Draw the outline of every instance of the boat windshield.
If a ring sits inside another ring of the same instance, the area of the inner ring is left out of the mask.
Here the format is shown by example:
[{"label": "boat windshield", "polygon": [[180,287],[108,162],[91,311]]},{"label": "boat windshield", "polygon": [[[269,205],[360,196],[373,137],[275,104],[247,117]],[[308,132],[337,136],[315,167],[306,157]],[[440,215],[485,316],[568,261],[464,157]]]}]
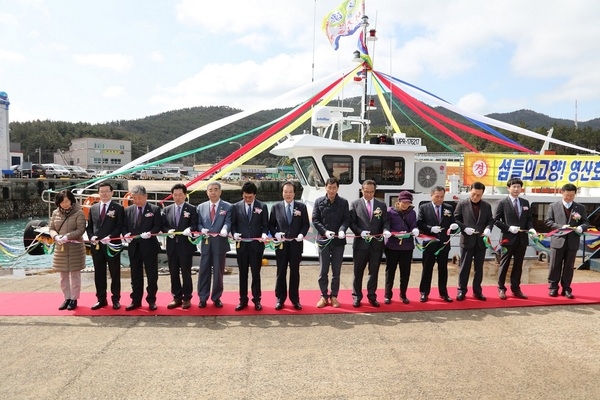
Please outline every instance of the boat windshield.
[{"label": "boat windshield", "polygon": [[324,186],[324,180],[319,170],[313,157],[300,157],[294,164],[297,171],[298,176],[302,185],[317,186]]}]

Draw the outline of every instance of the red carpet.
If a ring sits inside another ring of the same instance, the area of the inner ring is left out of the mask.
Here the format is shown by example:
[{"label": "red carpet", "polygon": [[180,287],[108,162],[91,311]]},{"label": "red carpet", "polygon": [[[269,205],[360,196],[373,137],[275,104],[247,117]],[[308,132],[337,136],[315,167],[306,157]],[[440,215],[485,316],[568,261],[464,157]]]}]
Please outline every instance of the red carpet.
[{"label": "red carpet", "polygon": [[[398,290],[394,289],[394,298],[391,305],[383,305],[383,290],[378,291],[378,297],[381,307],[377,308],[370,306],[365,297],[360,308],[353,308],[351,290],[340,291],[339,300],[342,304],[341,308],[326,307],[319,310],[316,306],[321,293],[317,290],[304,290],[300,293],[303,310],[295,311],[288,299],[282,311],[274,310],[275,299],[273,291],[263,291],[263,310],[259,312],[255,311],[252,303],[243,311],[237,313],[234,309],[238,303],[238,292],[225,292],[222,298],[225,307],[218,309],[209,301],[206,308],[200,310],[197,297],[192,298],[192,308],[185,310],[180,309],[168,310],[165,306],[172,300],[168,292],[158,292],[158,310],[150,312],[145,302],[142,308],[129,312],[125,311],[125,306],[130,303],[129,293],[123,293],[121,310],[113,310],[110,304],[106,308],[94,311],[89,308],[97,301],[93,292],[82,293],[75,311],[59,311],[58,306],[64,301],[60,292],[12,292],[0,293],[0,316],[63,316],[67,315],[82,316],[150,316],[154,315],[169,316],[228,316],[273,315],[333,314],[346,313],[402,312],[454,310],[541,306],[595,304],[600,303],[600,281],[590,283],[573,283],[572,288],[575,299],[571,300],[561,296],[554,298],[548,297],[547,284],[522,285],[522,290],[530,299],[524,300],[511,297],[509,289],[506,300],[500,300],[497,295],[497,288],[492,286],[484,287],[484,291],[487,301],[474,300],[470,291],[465,301],[459,302],[455,300],[451,303],[446,303],[438,298],[435,287],[427,303],[419,303],[419,293],[417,288],[409,288],[408,297],[411,301],[408,305],[402,304],[398,297]],[[451,296],[455,296],[457,290],[453,287],[450,291]]]}]

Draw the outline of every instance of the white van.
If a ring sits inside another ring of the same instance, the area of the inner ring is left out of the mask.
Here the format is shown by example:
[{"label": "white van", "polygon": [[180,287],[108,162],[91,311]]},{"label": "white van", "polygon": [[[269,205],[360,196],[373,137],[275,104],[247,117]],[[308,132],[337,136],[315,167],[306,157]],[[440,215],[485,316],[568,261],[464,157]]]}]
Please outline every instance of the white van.
[{"label": "white van", "polygon": [[63,166],[59,164],[43,164],[44,169],[45,167],[46,173],[46,177],[51,178],[69,178],[71,174],[70,171]]},{"label": "white van", "polygon": [[239,172],[229,172],[222,177],[222,180],[229,181],[238,181],[242,179],[241,173]]}]

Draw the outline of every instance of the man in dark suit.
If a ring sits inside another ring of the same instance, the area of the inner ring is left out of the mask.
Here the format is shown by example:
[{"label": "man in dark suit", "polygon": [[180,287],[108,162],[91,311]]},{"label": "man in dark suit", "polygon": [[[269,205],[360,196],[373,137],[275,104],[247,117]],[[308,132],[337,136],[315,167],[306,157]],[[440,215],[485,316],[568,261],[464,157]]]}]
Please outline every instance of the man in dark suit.
[{"label": "man in dark suit", "polygon": [[[422,274],[419,288],[420,292],[420,302],[427,302],[429,297],[434,266],[437,261],[438,268],[438,290],[440,298],[446,302],[452,302],[447,290],[448,268],[448,256],[450,249],[450,243],[444,245],[451,237],[447,234],[458,229],[458,225],[456,224],[452,208],[449,204],[443,203],[445,195],[445,188],[442,186],[434,186],[431,191],[431,196],[432,202],[422,204],[419,208],[417,224],[420,231],[427,235],[435,237],[439,240],[428,244],[423,252],[422,263]],[[442,250],[435,254],[444,246]]]},{"label": "man in dark suit", "polygon": [[269,225],[267,205],[256,199],[257,187],[253,182],[246,182],[242,187],[242,200],[234,204],[233,208],[231,232],[238,245],[236,249],[239,272],[239,286],[240,302],[234,310],[240,311],[246,308],[248,304],[248,277],[250,268],[252,276],[251,288],[252,292],[252,299],[256,311],[262,310],[261,299],[261,279],[260,275],[264,250],[264,242],[267,238]]},{"label": "man in dark suit", "polygon": [[[223,293],[223,275],[225,270],[226,254],[230,249],[228,240],[232,219],[232,205],[220,198],[222,191],[220,182],[213,181],[208,184],[207,191],[208,201],[202,203],[197,207],[198,221],[198,230],[206,237],[201,242],[201,255],[198,282],[199,307],[205,309],[209,295],[215,307],[222,308],[223,304],[220,299]],[[212,278],[212,293],[211,290],[211,276]]]},{"label": "man in dark suit", "polygon": [[94,266],[94,277],[97,301],[90,309],[95,310],[107,306],[107,266],[111,277],[111,298],[114,310],[120,309],[120,297],[121,287],[120,274],[121,262],[120,251],[110,250],[109,244],[120,244],[120,240],[112,241],[120,238],[124,216],[124,209],[119,203],[112,201],[113,191],[112,185],[106,182],[101,182],[98,187],[100,201],[92,205],[89,211],[86,231],[91,243],[91,254]]},{"label": "man in dark suit", "polygon": [[162,220],[160,208],[147,202],[147,193],[145,187],[141,185],[136,185],[129,191],[134,203],[125,210],[125,217],[122,231],[124,235],[123,239],[128,243],[128,252],[130,260],[132,291],[131,295],[132,303],[126,307],[127,312],[141,307],[144,290],[144,270],[147,278],[147,295],[146,300],[149,305],[151,311],[157,310],[156,297],[158,289],[158,254],[160,250],[160,245],[156,236],[161,231],[162,225]]},{"label": "man in dark suit", "polygon": [[[338,195],[339,185],[338,179],[334,177],[328,179],[326,183],[326,195],[318,198],[315,202],[312,215],[312,222],[319,235],[317,242],[319,250],[320,271],[318,281],[321,294],[317,307],[322,308],[329,304],[336,308],[341,307],[338,298],[340,283],[340,276],[346,242],[345,234],[350,225],[350,217],[348,201]],[[330,266],[332,271],[331,286],[332,291],[328,292],[328,278]]]},{"label": "man in dark suit", "polygon": [[561,294],[570,299],[574,298],[571,287],[576,256],[580,243],[580,236],[590,227],[585,208],[582,204],[573,202],[578,188],[569,182],[561,188],[562,200],[553,203],[549,206],[545,220],[545,224],[552,229],[563,229],[562,233],[556,234],[551,237],[551,242],[550,265],[548,278],[549,286],[549,296],[554,297],[558,297],[559,281],[562,288]]},{"label": "man in dark suit", "polygon": [[164,208],[162,216],[162,231],[171,234],[166,240],[166,247],[171,283],[171,291],[173,299],[167,306],[168,310],[180,307],[185,310],[190,308],[193,289],[192,276],[192,270],[193,257],[196,247],[188,238],[192,236],[191,230],[197,228],[198,220],[196,208],[186,201],[187,193],[187,187],[181,183],[177,183],[171,189],[172,196],[174,203]]},{"label": "man in dark suit", "polygon": [[511,259],[513,259],[512,271],[510,276],[511,286],[511,290],[514,297],[523,299],[527,299],[520,288],[523,261],[529,242],[528,234],[537,235],[537,232],[533,228],[532,211],[531,213],[529,202],[523,198],[518,198],[522,190],[523,184],[522,180],[518,178],[511,178],[507,183],[509,196],[499,202],[494,214],[495,225],[502,231],[501,243],[502,249],[502,253],[499,270],[498,281],[498,293],[500,299],[506,300],[506,289],[505,282],[508,269],[510,265]]},{"label": "man in dark suit", "polygon": [[277,301],[275,306],[275,310],[281,310],[287,298],[287,272],[288,264],[290,269],[289,292],[289,297],[296,311],[302,309],[299,297],[299,291],[300,275],[299,268],[303,251],[303,240],[310,226],[306,204],[294,200],[295,194],[295,188],[292,182],[286,181],[282,187],[282,193],[283,201],[277,203],[272,206],[269,224],[269,229],[271,233],[280,244],[276,249],[276,257],[277,271],[275,293]]},{"label": "man in dark suit", "polygon": [[484,238],[489,238],[494,223],[491,205],[481,199],[485,190],[485,185],[480,182],[475,182],[471,186],[468,198],[459,202],[455,210],[454,214],[456,222],[461,229],[461,239],[460,243],[461,249],[460,270],[458,284],[457,300],[461,301],[465,299],[472,262],[474,267],[473,289],[474,297],[478,300],[485,301],[487,297],[483,296],[481,284],[483,279],[483,266],[485,259],[486,247]]},{"label": "man in dark suit", "polygon": [[353,305],[356,309],[361,306],[362,292],[362,282],[365,269],[368,263],[367,297],[370,304],[375,307],[379,307],[376,293],[378,281],[378,273],[385,245],[383,241],[391,236],[389,215],[385,203],[375,198],[376,183],[372,180],[364,180],[361,190],[363,196],[350,204],[350,228],[355,236],[353,243],[354,276],[353,281]]}]

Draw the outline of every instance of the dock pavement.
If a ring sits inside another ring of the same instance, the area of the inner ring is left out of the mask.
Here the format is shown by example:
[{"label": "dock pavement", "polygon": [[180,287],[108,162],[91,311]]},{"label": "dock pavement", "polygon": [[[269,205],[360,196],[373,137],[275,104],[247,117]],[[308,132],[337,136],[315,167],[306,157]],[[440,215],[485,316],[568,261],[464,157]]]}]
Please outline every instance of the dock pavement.
[{"label": "dock pavement", "polygon": [[[1,358],[0,399],[386,399],[600,399],[600,304],[590,305],[533,307],[455,311],[310,315],[199,317],[0,317]],[[0,270],[0,292],[60,291],[58,274]],[[546,283],[546,263],[535,260],[526,260],[523,283]],[[301,289],[317,289],[318,267],[314,263],[301,266]],[[267,265],[262,272],[264,290],[273,290],[276,268]],[[592,271],[575,271],[575,282],[599,282],[600,273]],[[496,285],[497,264],[486,261],[484,285]],[[345,263],[342,270],[341,289],[350,289],[352,285],[352,264]],[[225,280],[225,290],[237,291],[237,273],[235,269]],[[418,287],[421,270],[419,263],[413,263],[410,287]],[[93,273],[83,273],[83,291],[94,292]],[[456,294],[457,268],[452,264],[449,279],[450,295]],[[169,291],[169,276],[160,275],[158,290]],[[129,279],[124,269],[122,281],[124,290],[130,289]],[[379,280],[382,289],[384,277],[382,264]],[[264,298],[263,304],[275,300]]]}]

